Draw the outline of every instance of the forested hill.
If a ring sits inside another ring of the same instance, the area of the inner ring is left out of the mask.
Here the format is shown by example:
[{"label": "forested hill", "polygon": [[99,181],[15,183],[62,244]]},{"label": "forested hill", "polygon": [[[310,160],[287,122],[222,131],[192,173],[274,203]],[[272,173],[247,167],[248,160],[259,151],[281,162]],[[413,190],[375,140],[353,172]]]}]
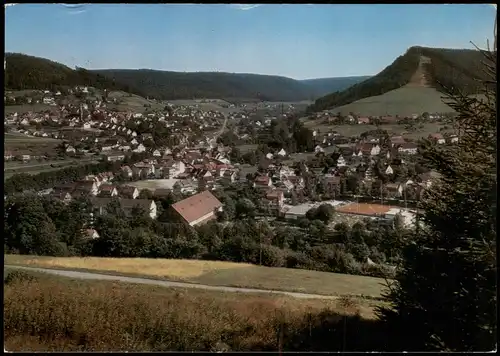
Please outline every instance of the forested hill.
[{"label": "forested hill", "polygon": [[[485,76],[480,66],[484,56],[477,50],[431,48],[414,46],[408,49],[404,55],[400,56],[390,65],[377,75],[352,86],[345,90],[332,93],[316,100],[314,104],[309,107],[309,111],[320,111],[345,105],[364,98],[381,95],[385,93],[402,87],[408,84],[424,86],[431,86],[439,90],[443,85],[447,87],[462,91],[467,94],[477,94],[481,89],[481,85],[476,79]],[[420,71],[425,80],[416,75]]]},{"label": "forested hill", "polygon": [[256,99],[267,101],[290,101],[313,100],[318,97],[313,88],[299,81],[289,78],[277,76],[215,72],[176,72],[141,69],[137,70],[108,69],[110,70],[95,70],[91,72],[115,79],[115,81],[137,87],[149,96],[164,99],[218,98],[223,99],[239,98]]},{"label": "forested hill", "polygon": [[5,73],[4,84],[6,88],[17,90],[34,89],[42,90],[47,89],[57,89],[58,87],[73,86],[90,86],[102,89],[106,88],[110,89],[121,90],[140,95],[143,94],[135,88],[115,82],[97,73],[93,73],[82,68],[72,69],[62,64],[43,58],[16,53],[5,53]]},{"label": "forested hill", "polygon": [[201,98],[218,99],[250,99],[268,101],[293,101],[314,100],[329,92],[345,89],[354,84],[366,78],[362,77],[329,78],[306,80],[302,81],[280,76],[210,72],[178,72],[143,69],[137,70],[118,69],[88,70],[82,68],[72,69],[62,64],[47,59],[16,53],[6,53],[6,68],[5,87],[13,90],[36,89],[55,89],[61,86],[87,85],[102,89],[106,88],[125,91],[145,97],[168,100]]}]

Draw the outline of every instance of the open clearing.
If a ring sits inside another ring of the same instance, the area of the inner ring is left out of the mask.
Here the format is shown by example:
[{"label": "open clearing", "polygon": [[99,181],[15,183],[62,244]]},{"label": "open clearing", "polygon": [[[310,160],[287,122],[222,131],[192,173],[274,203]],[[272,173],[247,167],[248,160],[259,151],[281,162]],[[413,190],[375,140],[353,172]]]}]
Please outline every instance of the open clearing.
[{"label": "open clearing", "polygon": [[[167,288],[159,286],[111,281],[87,280],[82,280],[78,279],[78,284],[89,284],[97,286],[102,286],[111,285],[132,291],[134,290],[143,293],[149,292],[155,295],[161,294],[163,297],[183,295],[198,299],[209,300],[216,300],[219,302],[244,305],[251,305],[260,304],[277,309],[285,308],[291,311],[303,313],[309,311],[317,311],[327,309],[333,311],[344,312],[348,312],[342,304],[343,299],[330,299],[296,298],[284,295],[272,294],[219,292],[219,291],[177,287]],[[381,305],[384,302],[366,299],[355,299],[354,304],[360,312],[361,316],[368,319],[375,318],[374,307]],[[42,279],[46,279],[63,283],[75,281],[75,279],[68,277],[54,275],[42,272],[30,272],[28,273]],[[15,270],[15,268],[4,267],[4,277]]]},{"label": "open clearing", "polygon": [[351,112],[364,116],[380,116],[389,115],[410,116],[413,114],[421,114],[425,112],[436,113],[454,112],[454,110],[443,102],[443,94],[434,88],[426,87],[420,87],[407,86],[387,92],[381,95],[361,99],[349,104],[332,109],[335,112],[340,112],[345,115]]},{"label": "open clearing", "polygon": [[[319,130],[320,134],[329,132],[330,131],[336,131],[344,137],[358,136],[365,132],[378,129],[375,125],[363,124],[355,124],[351,125],[347,124],[340,125],[332,124],[325,124],[323,119],[316,119],[314,120],[304,119],[304,126],[312,130]],[[412,132],[406,130],[406,125],[402,124],[388,124],[380,125],[380,129],[385,130],[391,135],[402,135],[407,138],[416,139],[423,137],[427,137],[429,134],[454,130],[450,128],[442,131],[440,130],[446,125],[439,123],[424,123],[422,128],[416,128],[418,129]],[[415,125],[418,127],[420,124]]]},{"label": "open clearing", "polygon": [[182,260],[131,258],[106,258],[88,257],[84,258],[76,257],[63,258],[11,255],[5,255],[4,264],[49,268],[55,268],[73,270],[79,270],[163,279],[167,280],[202,284],[214,286],[222,286],[276,290],[324,295],[333,295],[362,296],[376,298],[380,297],[386,281],[380,278],[294,269],[265,267],[248,264],[216,261]]},{"label": "open clearing", "polygon": [[53,106],[45,104],[25,104],[21,105],[13,105],[5,106],[4,109],[4,113],[7,114],[12,114],[17,112],[19,114],[30,112],[42,112],[48,110],[57,110],[57,108]]},{"label": "open clearing", "polygon": [[172,189],[174,185],[178,180],[179,179],[154,179],[150,180],[145,180],[127,183],[126,184],[126,185],[135,187],[139,190],[146,189],[154,191],[156,189]]}]

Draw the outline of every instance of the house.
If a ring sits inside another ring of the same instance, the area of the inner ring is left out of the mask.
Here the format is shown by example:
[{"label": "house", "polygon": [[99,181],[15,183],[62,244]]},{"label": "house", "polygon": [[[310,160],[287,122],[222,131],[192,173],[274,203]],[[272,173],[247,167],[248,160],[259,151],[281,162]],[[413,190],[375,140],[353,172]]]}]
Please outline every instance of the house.
[{"label": "house", "polygon": [[367,117],[360,117],[357,120],[359,125],[360,124],[368,124],[370,123],[370,119]]},{"label": "house", "polygon": [[216,218],[216,211],[222,211],[222,204],[213,194],[208,191],[204,191],[194,195],[171,205],[171,209],[186,223],[190,226],[196,226],[207,222]]},{"label": "house", "polygon": [[391,175],[389,174],[394,174],[394,172],[391,166],[389,165],[388,165],[384,172],[386,173],[384,174]]},{"label": "house", "polygon": [[130,186],[118,186],[117,189],[118,195],[123,198],[134,199],[136,199],[139,195],[139,191],[136,187]]},{"label": "house", "polygon": [[74,188],[75,186],[74,192],[77,194],[87,195],[91,195],[96,196],[99,192],[97,183],[94,181],[78,181],[76,182]]},{"label": "house", "polygon": [[108,153],[103,155],[103,159],[110,162],[122,161],[125,159],[125,155],[121,153]]},{"label": "house", "polygon": [[403,187],[401,184],[395,183],[389,183],[385,185],[385,187],[390,198],[391,197],[400,198],[402,195],[403,191]]},{"label": "house", "polygon": [[[154,219],[157,217],[157,207],[154,201],[146,199],[120,199],[117,199],[117,201],[127,217],[131,216],[136,208],[144,209],[151,218]],[[99,215],[106,214],[108,206],[113,200],[113,198],[92,198],[91,201],[93,207]]]},{"label": "house", "polygon": [[223,173],[222,177],[225,182],[230,183],[234,183],[237,177],[237,175],[236,171],[232,170],[227,170]]},{"label": "house", "polygon": [[398,147],[398,152],[407,154],[412,155],[413,155],[417,154],[418,150],[418,145],[414,143],[410,142],[405,142]]},{"label": "house", "polygon": [[282,210],[284,203],[284,192],[278,189],[275,189],[270,191],[266,194],[266,198],[269,204],[269,208],[274,211],[278,213]]},{"label": "house", "polygon": [[324,152],[324,149],[319,145],[318,144],[315,148],[315,153],[319,153]]},{"label": "house", "polygon": [[438,133],[434,133],[436,134],[430,134],[428,138],[432,141],[438,144],[445,144],[446,141],[445,140],[442,134]]},{"label": "house", "polygon": [[108,184],[102,184],[99,188],[99,196],[104,197],[110,197],[117,196],[118,194],[118,192],[115,186]]},{"label": "house", "polygon": [[260,175],[256,177],[255,176],[253,187],[256,188],[267,188],[272,186],[272,182],[269,176],[265,175]]},{"label": "house", "polygon": [[140,153],[145,152],[146,150],[145,146],[142,143],[138,145],[133,151],[133,152]]},{"label": "house", "polygon": [[29,161],[31,158],[32,157],[28,154],[25,154],[21,155],[22,162],[23,161]]},{"label": "house", "polygon": [[282,157],[285,157],[287,155],[286,151],[282,148],[277,154]]},{"label": "house", "polygon": [[457,135],[452,134],[451,136],[450,134],[448,138],[449,142],[449,143],[453,144],[458,143],[459,139]]},{"label": "house", "polygon": [[84,236],[89,239],[96,239],[100,237],[98,233],[95,229],[86,229],[84,232]]},{"label": "house", "polygon": [[161,152],[157,149],[153,151],[152,155],[155,157],[161,157]]},{"label": "house", "polygon": [[51,197],[57,199],[61,201],[66,204],[67,204],[72,200],[72,196],[71,195],[68,191],[57,189],[56,189],[48,195]]},{"label": "house", "polygon": [[121,170],[124,174],[127,177],[131,178],[133,176],[133,172],[131,168],[128,166],[123,166],[122,165]]},{"label": "house", "polygon": [[406,142],[402,136],[393,136],[391,137],[390,138],[391,145],[392,147],[396,147],[398,146],[406,143]]},{"label": "house", "polygon": [[380,152],[380,146],[377,144],[367,143],[363,143],[357,147],[358,152],[357,156],[364,155],[377,156]]}]

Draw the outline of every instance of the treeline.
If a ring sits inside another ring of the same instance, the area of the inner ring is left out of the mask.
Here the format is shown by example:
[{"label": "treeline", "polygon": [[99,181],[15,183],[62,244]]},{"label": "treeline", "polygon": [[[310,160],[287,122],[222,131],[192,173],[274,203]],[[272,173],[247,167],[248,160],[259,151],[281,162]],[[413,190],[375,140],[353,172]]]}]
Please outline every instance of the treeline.
[{"label": "treeline", "polygon": [[59,90],[59,88],[79,86],[86,86],[103,89],[122,90],[140,95],[143,94],[133,86],[122,84],[97,73],[92,72],[82,68],[77,68],[74,70],[62,64],[42,58],[16,53],[7,53],[5,57],[6,63],[5,78],[4,87],[15,90],[26,90],[30,89],[37,90]]},{"label": "treeline", "polygon": [[404,55],[400,56],[390,65],[377,75],[367,80],[342,91],[335,92],[316,100],[314,104],[308,107],[308,112],[315,112],[342,106],[367,97],[381,95],[389,91],[397,89],[407,84],[418,68],[421,55],[430,58],[430,63],[423,65],[432,84],[439,89],[444,85],[455,90],[459,89],[468,94],[474,94],[479,92],[483,85],[475,79],[484,77],[481,67],[482,56],[480,52],[472,50],[464,50],[418,47],[411,47]]},{"label": "treeline", "polygon": [[312,100],[315,96],[315,90],[310,86],[299,81],[284,77],[263,75],[209,72],[201,72],[187,73],[151,70],[128,70],[110,69],[91,72],[102,75],[117,82],[136,87],[147,96],[158,99],[171,99],[230,98],[250,98],[265,101],[289,101]]},{"label": "treeline", "polygon": [[[330,206],[324,205],[307,213],[307,217],[290,226],[279,221],[272,226],[267,222],[255,220],[259,209],[266,209],[261,205],[263,200],[252,188],[235,188],[227,193],[217,193],[218,197],[224,204],[224,212],[218,215],[218,220],[195,228],[182,224],[172,215],[170,205],[185,197],[174,192],[167,196],[156,200],[159,217],[153,221],[146,212],[138,207],[127,217],[115,199],[108,205],[106,215],[91,218],[92,206],[87,198],[74,199],[67,206],[59,200],[32,195],[8,197],[4,204],[5,217],[4,234],[5,251],[12,253],[59,256],[139,257],[152,258],[200,259],[251,263],[274,267],[284,267],[375,276],[391,276],[393,272],[386,264],[394,264],[398,259],[408,233],[398,220],[394,226],[369,221],[360,222],[351,227],[343,223],[337,224],[333,231],[326,226],[336,214]],[[95,228],[100,237],[96,239],[89,239],[85,231],[91,227]],[[366,264],[368,258],[380,265],[374,266]]]},{"label": "treeline", "polygon": [[53,171],[41,172],[37,174],[31,174],[23,173],[15,174],[4,181],[4,194],[8,195],[13,194],[27,192],[36,192],[45,189],[52,188],[58,185],[72,182],[83,179],[86,175],[93,175],[108,171],[115,172],[120,168],[122,164],[132,164],[140,161],[144,159],[146,155],[139,153],[133,153],[132,155],[126,156],[124,162],[112,162],[104,161],[97,163],[92,163],[81,165],[68,167]]}]

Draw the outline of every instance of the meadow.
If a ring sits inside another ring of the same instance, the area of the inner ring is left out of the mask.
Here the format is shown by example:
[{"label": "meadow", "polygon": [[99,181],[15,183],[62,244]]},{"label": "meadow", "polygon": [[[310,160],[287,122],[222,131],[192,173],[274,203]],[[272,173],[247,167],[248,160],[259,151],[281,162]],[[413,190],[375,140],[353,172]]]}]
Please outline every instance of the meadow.
[{"label": "meadow", "polygon": [[15,255],[4,255],[4,265],[14,265],[57,269],[78,270],[129,276],[135,276],[215,286],[221,286],[297,292],[329,296],[338,296],[367,297],[371,299],[380,298],[386,284],[385,280],[381,278],[295,269],[279,268],[259,266],[249,264],[217,261],[129,258],[69,257],[47,257]]},{"label": "meadow", "polygon": [[178,289],[111,282],[78,280],[41,273],[28,273],[4,269],[4,348],[9,351],[205,351],[369,351],[386,349],[389,337],[374,314],[372,306],[344,298],[336,301],[314,300],[303,300],[286,297]]}]

